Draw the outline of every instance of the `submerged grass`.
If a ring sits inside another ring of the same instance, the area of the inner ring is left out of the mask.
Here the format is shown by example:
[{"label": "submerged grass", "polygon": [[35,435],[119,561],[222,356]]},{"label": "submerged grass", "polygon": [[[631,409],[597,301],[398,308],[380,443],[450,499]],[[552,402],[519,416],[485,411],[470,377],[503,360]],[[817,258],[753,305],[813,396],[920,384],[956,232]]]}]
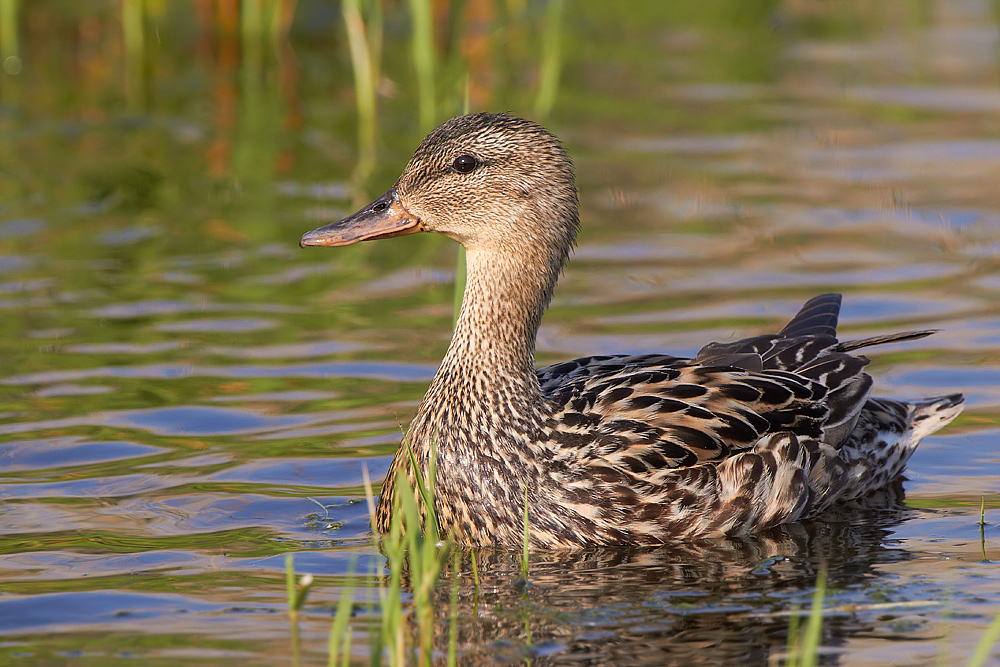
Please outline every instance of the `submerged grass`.
[{"label": "submerged grass", "polygon": [[785,667],[815,667],[818,663],[818,652],[821,645],[823,614],[823,605],[825,597],[827,575],[825,567],[818,575],[810,611],[804,633],[800,636],[800,619],[797,613],[792,614],[789,621],[788,641]]}]

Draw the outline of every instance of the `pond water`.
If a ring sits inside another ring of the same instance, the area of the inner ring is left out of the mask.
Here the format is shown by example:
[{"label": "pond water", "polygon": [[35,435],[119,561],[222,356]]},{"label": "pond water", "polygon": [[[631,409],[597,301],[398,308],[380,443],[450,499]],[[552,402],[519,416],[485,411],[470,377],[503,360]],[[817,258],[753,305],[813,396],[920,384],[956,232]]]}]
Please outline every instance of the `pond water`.
[{"label": "pond water", "polygon": [[[353,80],[341,13],[320,2],[277,3],[293,20],[289,32],[241,48],[234,2],[150,3],[140,53],[122,42],[118,3],[77,4],[54,1],[23,6],[19,54],[0,85],[0,664],[288,664],[292,654],[285,604],[284,555],[317,579],[301,620],[304,664],[324,664],[333,606],[352,571],[370,598],[383,557],[371,544],[362,471],[380,479],[447,345],[452,326],[456,248],[443,238],[420,235],[335,250],[299,249],[301,233],[339,217],[388,187],[422,136],[405,7],[387,4],[375,167],[358,171]],[[647,3],[626,12],[614,3],[568,2],[560,21],[559,88],[547,125],[562,137],[577,166],[584,232],[538,337],[539,364],[592,354],[653,351],[692,355],[703,343],[776,330],[811,295],[843,291],[842,334],[853,338],[907,329],[940,328],[932,338],[870,351],[877,394],[901,399],[965,391],[967,410],[950,427],[922,442],[902,483],[877,508],[851,507],[766,538],[675,545],[653,550],[531,554],[528,590],[518,585],[519,553],[479,552],[477,588],[463,552],[457,621],[459,664],[780,664],[793,608],[808,607],[820,570],[829,570],[822,664],[958,664],[966,660],[1000,604],[1000,261],[1000,9],[988,0],[858,3],[837,6],[813,0],[730,3]],[[545,4],[437,3],[437,120],[461,110],[466,76],[472,110],[504,110],[533,117],[540,62],[552,36]],[[354,654],[367,661],[364,625],[356,626]],[[450,611],[439,608],[443,642]]]}]

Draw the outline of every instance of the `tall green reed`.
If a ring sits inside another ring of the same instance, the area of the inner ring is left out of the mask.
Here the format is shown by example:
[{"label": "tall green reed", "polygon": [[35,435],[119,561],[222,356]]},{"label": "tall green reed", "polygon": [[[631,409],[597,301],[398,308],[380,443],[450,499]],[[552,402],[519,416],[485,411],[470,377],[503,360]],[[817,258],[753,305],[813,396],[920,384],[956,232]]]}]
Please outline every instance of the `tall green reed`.
[{"label": "tall green reed", "polygon": [[359,163],[355,176],[356,182],[361,183],[370,175],[375,163],[377,95],[377,84],[380,74],[383,24],[381,0],[373,0],[367,3],[369,19],[367,26],[362,11],[361,0],[344,0],[342,8],[355,83],[355,96],[358,118]]},{"label": "tall green reed", "polygon": [[244,92],[261,87],[261,76],[264,61],[263,50],[264,21],[263,0],[245,0],[241,3],[240,18],[243,82]]},{"label": "tall green reed", "polygon": [[122,8],[121,12],[123,37],[126,99],[129,110],[135,112],[140,112],[144,110],[144,97],[145,19],[145,0],[122,0]]},{"label": "tall green reed", "polygon": [[0,57],[3,69],[8,75],[16,75],[21,72],[22,64],[20,57],[18,26],[20,4],[20,0],[0,0]]},{"label": "tall green reed", "polygon": [[[455,273],[455,286],[453,308],[453,326],[456,326],[461,309],[467,277],[467,269],[466,252],[464,247],[459,245],[457,255]],[[464,91],[463,108],[462,112],[465,116],[470,113],[470,77],[466,72]]]},{"label": "tall green reed", "polygon": [[561,52],[562,18],[565,4],[565,0],[550,0],[546,12],[542,37],[542,51],[539,75],[539,84],[534,107],[535,114],[539,121],[543,121],[548,118],[554,105],[558,89],[561,66]]},{"label": "tall green reed", "polygon": [[431,0],[409,0],[412,26],[412,55],[417,77],[418,89],[418,101],[420,128],[423,133],[429,132],[436,125],[435,65],[433,35],[433,25]]},{"label": "tall green reed", "polygon": [[240,31],[242,82],[245,98],[251,103],[260,98],[265,66],[265,45],[268,41],[277,55],[280,51],[281,31],[286,28],[287,19],[282,18],[282,0],[243,0],[240,5]]},{"label": "tall green reed", "polygon": [[293,17],[297,0],[266,0],[265,12],[270,15],[269,26],[267,33],[272,49],[278,57],[282,58],[283,43],[287,38]]}]

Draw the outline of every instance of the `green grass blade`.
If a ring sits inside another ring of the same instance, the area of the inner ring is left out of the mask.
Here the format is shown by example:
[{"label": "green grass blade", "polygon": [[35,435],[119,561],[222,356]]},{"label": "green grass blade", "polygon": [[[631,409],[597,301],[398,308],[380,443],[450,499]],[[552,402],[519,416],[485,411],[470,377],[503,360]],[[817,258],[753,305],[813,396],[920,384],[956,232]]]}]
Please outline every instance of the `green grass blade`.
[{"label": "green grass blade", "polygon": [[[430,494],[428,489],[424,482],[423,476],[417,464],[416,458],[408,440],[404,440],[404,444],[406,448],[417,486],[417,490],[422,500],[428,507],[432,506],[431,501]],[[412,499],[413,489],[409,489],[409,495]],[[406,495],[405,490],[398,490],[402,495]],[[401,477],[397,475],[397,481]],[[419,523],[412,525],[419,526]]]},{"label": "green grass blade", "polygon": [[263,0],[262,12],[265,16],[266,30],[267,38],[274,53],[281,59],[281,42],[284,30],[289,26],[283,23],[284,19],[282,8],[282,0]]},{"label": "green grass blade", "polygon": [[[378,585],[378,599],[382,607],[382,626],[377,633],[369,620],[368,631],[369,635],[370,661],[371,667],[376,667],[382,663],[382,657],[385,635],[384,626],[386,622],[385,611],[387,607],[386,602],[388,598],[388,593],[385,588],[383,572],[383,568],[373,561],[371,569],[371,576],[377,579]],[[368,619],[375,618],[375,604],[370,597],[367,612]]]},{"label": "green grass blade", "polygon": [[[399,506],[393,513],[388,538],[383,540],[383,549],[388,561],[390,577],[382,604],[382,642],[389,650],[390,664],[395,665],[405,664],[405,648],[401,594],[403,562],[405,551],[403,536],[403,518]],[[373,652],[373,665],[381,664],[381,650],[377,655]],[[405,480],[397,476],[397,490],[408,485]]]},{"label": "green grass blade", "polygon": [[380,537],[377,531],[376,518],[376,505],[374,495],[367,464],[363,464],[362,469],[363,481],[370,520],[370,527],[373,538],[373,543],[377,548]]},{"label": "green grass blade", "polygon": [[424,497],[425,505],[425,535],[436,544],[440,539],[439,528],[434,500],[434,492],[436,488],[437,466],[437,438],[432,439],[428,461],[427,477],[424,486],[426,493]]},{"label": "green grass blade", "polygon": [[365,12],[369,19],[368,26],[367,43],[372,75],[372,81],[376,89],[381,76],[381,64],[383,47],[384,23],[382,0],[367,0]]},{"label": "green grass blade", "polygon": [[543,121],[548,118],[554,105],[558,89],[561,65],[561,42],[562,18],[565,0],[550,0],[547,8],[542,39],[542,55],[539,79],[539,87],[535,103],[535,113],[538,120]]},{"label": "green grass blade", "polygon": [[297,667],[300,663],[300,648],[298,622],[298,613],[299,605],[298,594],[295,583],[294,563],[292,554],[286,554],[285,562],[286,582],[286,594],[288,605],[288,612],[291,632],[292,654],[292,660],[293,666]]},{"label": "green grass blade", "polygon": [[818,651],[821,645],[823,617],[823,605],[825,596],[827,575],[825,566],[818,575],[815,592],[813,596],[812,605],[802,641],[801,663],[802,667],[815,667],[818,663]]},{"label": "green grass blade", "polygon": [[263,36],[264,28],[263,3],[258,0],[253,0],[241,3],[240,13],[242,69],[244,90],[249,100],[259,99],[259,92],[250,95],[249,90],[259,91],[262,82],[263,58]]},{"label": "green grass blade", "polygon": [[16,71],[9,71],[19,66],[19,61],[7,63],[7,58],[19,59],[18,26],[19,0],[0,0],[0,56],[4,61],[4,69],[11,73],[16,73]]},{"label": "green grass blade", "polygon": [[295,574],[294,571],[294,559],[293,555],[289,553],[285,557],[286,591],[286,597],[289,611],[297,609],[296,600]]},{"label": "green grass blade", "polygon": [[471,106],[471,77],[468,71],[466,70],[463,97],[463,109],[462,114],[467,116],[470,112]]},{"label": "green grass blade", "polygon": [[124,59],[126,87],[126,97],[129,109],[134,112],[139,112],[143,110],[143,64],[145,52],[144,17],[144,0],[123,0],[121,7],[121,14],[124,49]]},{"label": "green grass blade", "polygon": [[344,655],[346,661],[349,654],[348,649],[350,640],[349,623],[353,607],[354,587],[354,567],[353,562],[350,569],[346,586],[342,591],[337,607],[329,638],[329,667],[336,667],[340,651],[342,645],[346,645]]},{"label": "green grass blade", "polygon": [[431,0],[409,0],[412,25],[412,45],[413,59],[417,75],[419,115],[421,132],[426,134],[435,126],[435,88],[432,13]]},{"label": "green grass blade", "polygon": [[[461,310],[467,278],[467,274],[466,251],[463,245],[459,245],[457,253],[455,273],[454,307],[453,314],[453,328],[456,327]],[[467,71],[465,78],[463,106],[463,116],[470,113],[470,96],[471,80]]]},{"label": "green grass blade", "polygon": [[800,620],[798,607],[792,608],[792,613],[789,619],[789,624],[786,653],[785,667],[797,667],[799,654],[799,632]]},{"label": "green grass blade", "polygon": [[1000,612],[998,612],[990,625],[981,637],[972,656],[966,664],[966,667],[981,667],[986,664],[990,657],[990,652],[1000,637]]},{"label": "green grass blade", "polygon": [[399,498],[400,508],[401,534],[408,547],[413,548],[417,547],[416,540],[420,532],[420,525],[419,512],[415,496],[405,475],[397,475],[395,480],[396,486],[396,497]]},{"label": "green grass blade", "polygon": [[[423,503],[425,512],[425,520],[424,529],[429,539],[436,543],[440,538],[439,529],[432,491],[436,482],[436,438],[432,440],[430,454],[428,458],[426,481],[418,466],[416,458],[408,441],[404,439],[411,466],[413,470],[418,492]],[[413,491],[407,482],[405,491],[398,491],[414,500]],[[412,523],[404,522],[404,526],[412,526],[420,530],[419,520]]]},{"label": "green grass blade", "polygon": [[459,575],[460,561],[458,549],[454,549],[452,555],[452,583],[450,601],[448,653],[447,658],[447,663],[449,667],[457,667],[457,635],[458,613],[459,581]]},{"label": "green grass blade", "polygon": [[361,13],[359,0],[343,0],[342,11],[348,38],[348,43],[355,83],[355,97],[358,119],[359,165],[365,165],[359,172],[364,178],[370,170],[375,158],[376,122],[376,81],[375,66],[372,60],[371,45]]},{"label": "green grass blade", "polygon": [[351,655],[352,637],[351,632],[345,632],[344,641],[342,651],[342,660],[341,667],[349,667]]},{"label": "green grass blade", "polygon": [[983,558],[983,562],[989,562],[986,550],[985,529],[985,498],[984,495],[981,499],[980,518],[978,523],[980,531],[980,541],[981,551]]},{"label": "green grass blade", "polygon": [[530,524],[528,498],[528,489],[525,488],[524,498],[523,521],[522,551],[521,568],[521,577],[527,582],[528,575],[529,553],[529,544]]}]

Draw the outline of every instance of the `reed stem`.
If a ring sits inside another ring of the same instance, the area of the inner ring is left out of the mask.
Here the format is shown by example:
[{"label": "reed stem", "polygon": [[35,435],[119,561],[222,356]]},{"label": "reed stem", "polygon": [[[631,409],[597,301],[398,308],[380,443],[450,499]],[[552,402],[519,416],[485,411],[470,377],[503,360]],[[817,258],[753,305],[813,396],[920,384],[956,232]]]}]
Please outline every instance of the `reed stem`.
[{"label": "reed stem", "polygon": [[16,75],[20,73],[22,66],[19,51],[18,18],[20,6],[19,0],[0,0],[0,57],[4,71],[10,75]]},{"label": "reed stem", "polygon": [[263,66],[263,52],[262,45],[264,17],[263,0],[243,0],[240,13],[241,24],[242,68],[244,91],[246,98],[251,101],[259,99],[259,90],[261,86],[261,77]]},{"label": "reed stem", "polygon": [[[373,168],[375,160],[376,120],[376,111],[375,64],[372,57],[372,46],[373,40],[369,38],[361,12],[360,0],[344,0],[342,7],[355,82],[355,94],[358,117],[358,132],[359,154],[358,180],[363,181]],[[381,45],[381,36],[375,42]]]},{"label": "reed stem", "polygon": [[565,0],[550,0],[546,13],[542,41],[542,54],[540,68],[539,86],[534,108],[537,119],[542,122],[548,118],[554,105],[558,90],[561,65],[561,42],[562,22]]},{"label": "reed stem", "polygon": [[122,0],[122,27],[123,33],[126,100],[129,109],[134,112],[142,111],[144,106],[143,91],[144,86],[143,65],[145,48],[144,23],[145,0]]},{"label": "reed stem", "polygon": [[420,125],[421,132],[427,134],[435,125],[436,110],[435,105],[435,84],[432,15],[430,0],[409,0],[411,13],[413,58],[417,74]]}]

